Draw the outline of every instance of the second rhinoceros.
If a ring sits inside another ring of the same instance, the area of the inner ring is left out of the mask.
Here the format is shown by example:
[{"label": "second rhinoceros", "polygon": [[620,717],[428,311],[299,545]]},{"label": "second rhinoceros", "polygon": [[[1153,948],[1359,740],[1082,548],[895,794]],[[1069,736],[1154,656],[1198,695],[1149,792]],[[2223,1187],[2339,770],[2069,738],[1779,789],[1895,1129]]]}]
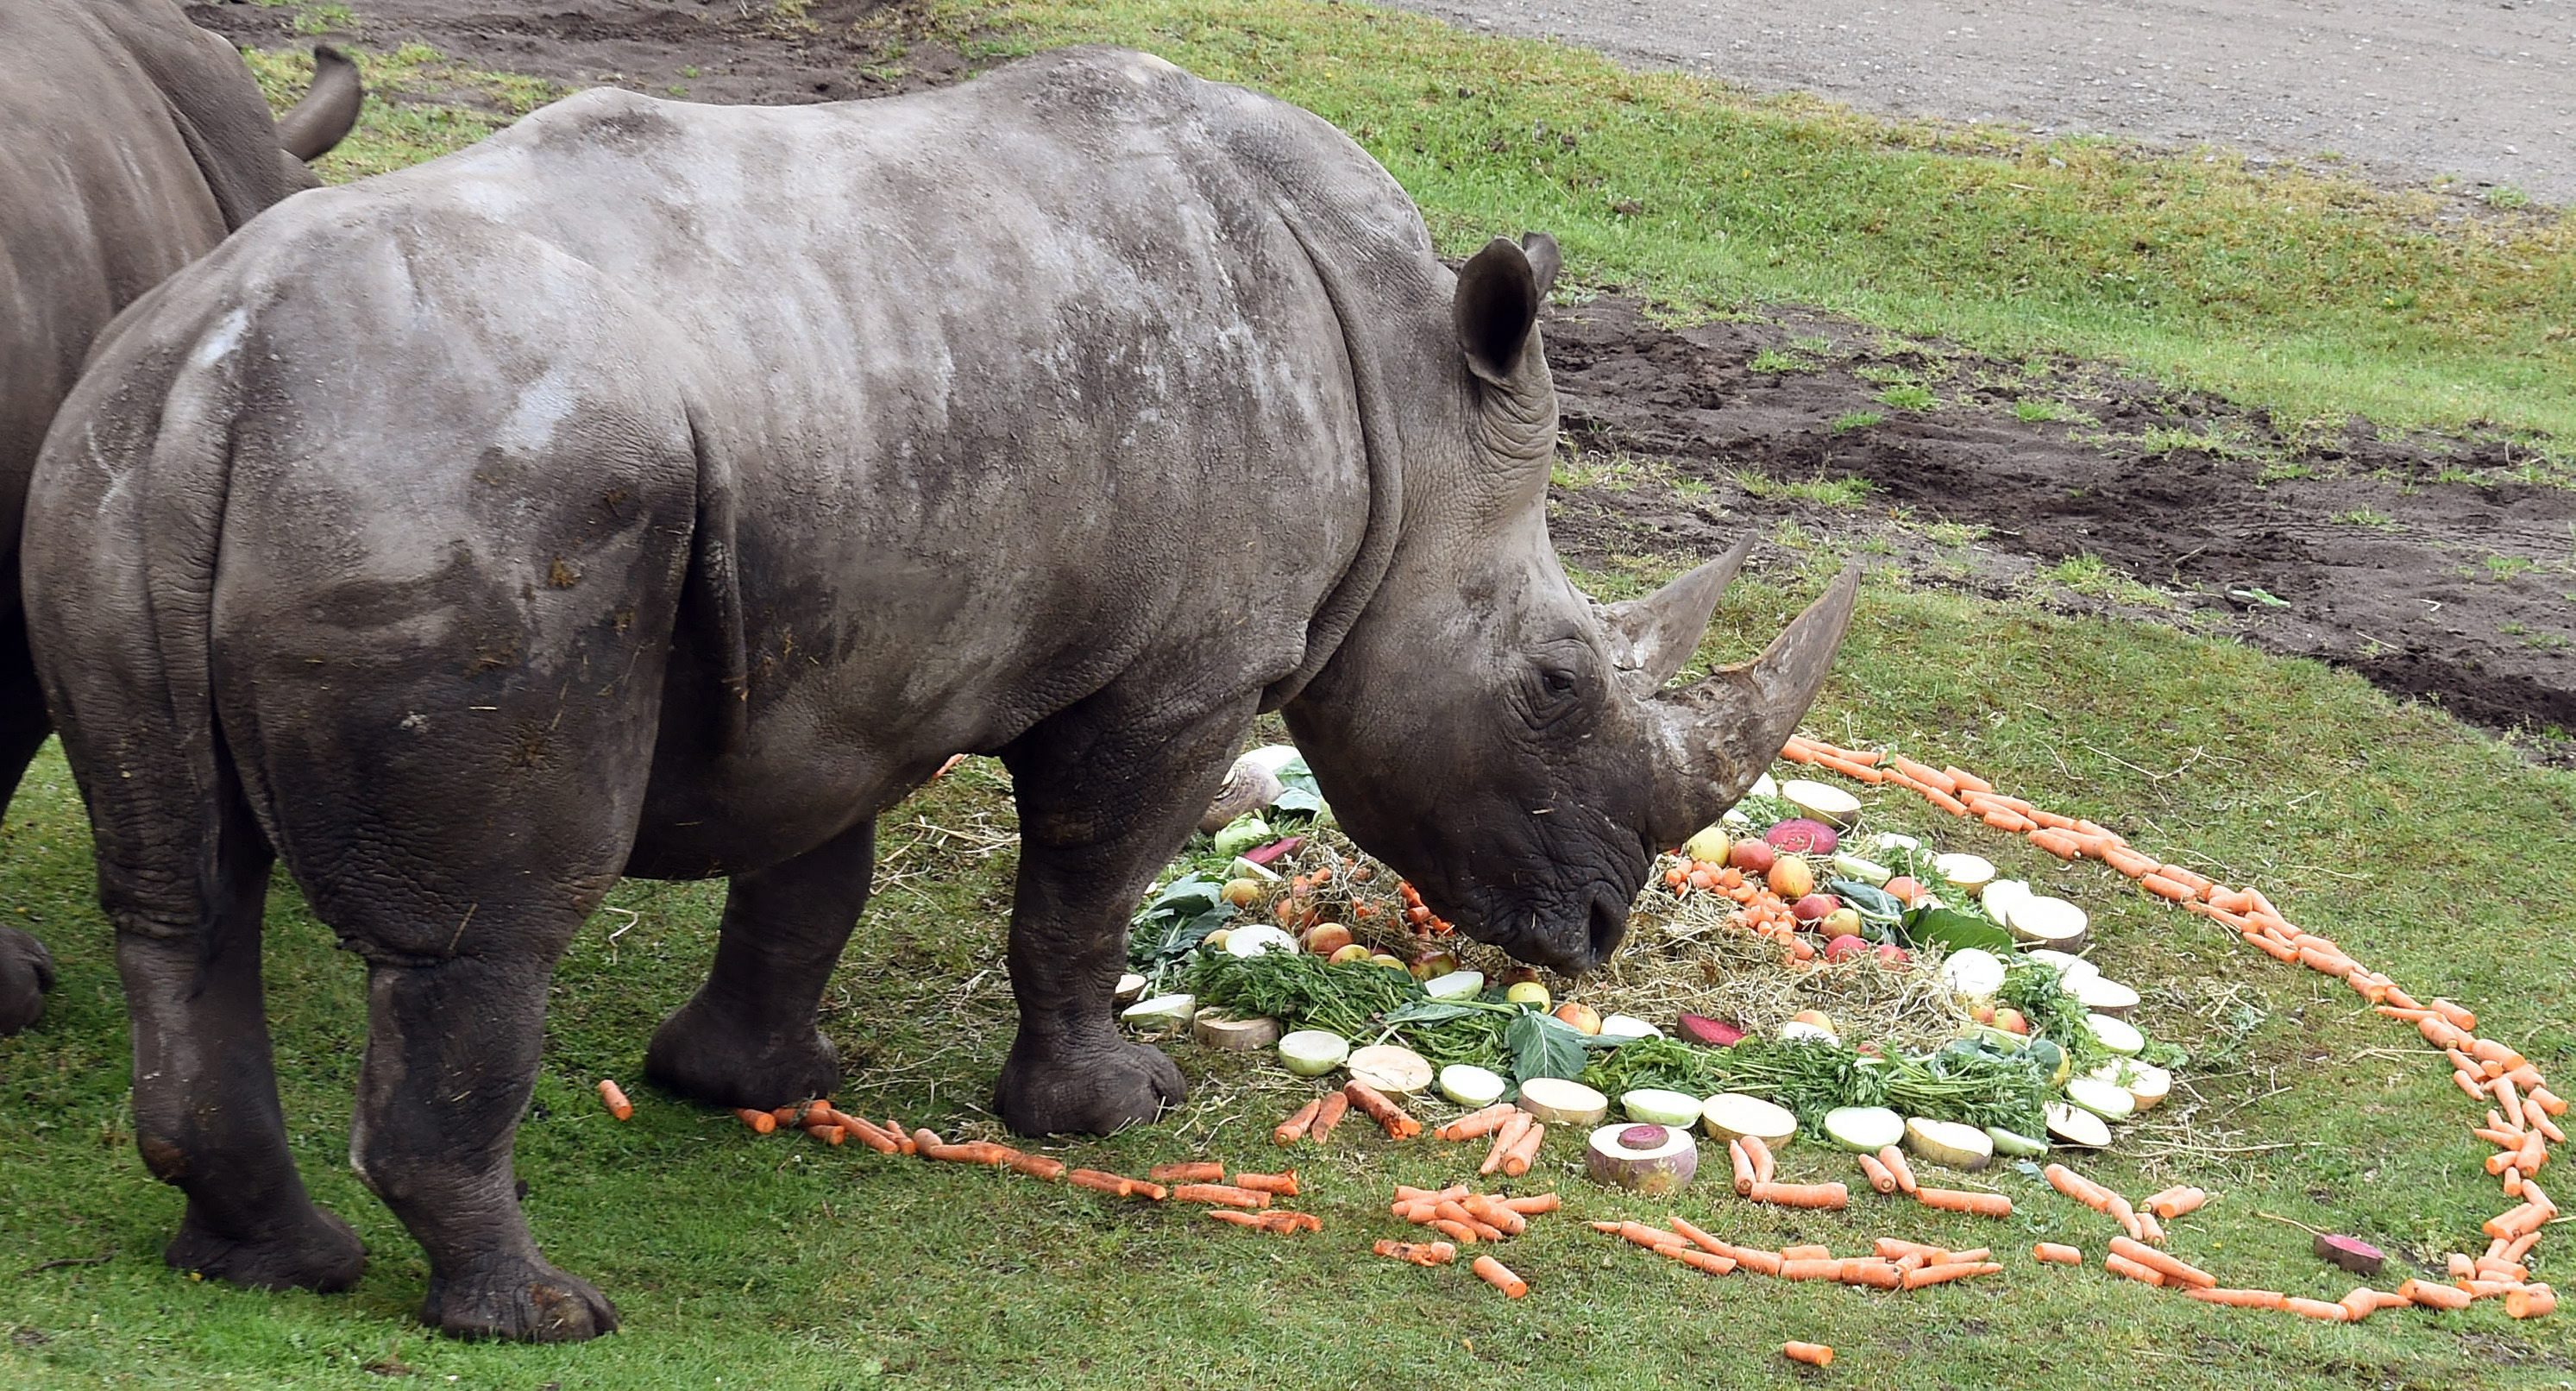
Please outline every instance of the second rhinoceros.
[{"label": "second rhinoceros", "polygon": [[1183,1092],[1172,1061],[1116,1035],[1110,1005],[1131,906],[1187,834],[1257,711],[1281,710],[1347,830],[1466,932],[1533,961],[1580,969],[1612,950],[1652,856],[1729,806],[1774,754],[1824,678],[1854,599],[1849,573],[1755,660],[1668,694],[1741,550],[1644,599],[1601,608],[1568,583],[1544,525],[1558,411],[1535,325],[1559,256],[1545,237],[1493,241],[1453,274],[1402,189],[1354,143],[1309,113],[1133,52],[1073,50],[941,92],[817,108],[719,108],[601,89],[566,100],[453,157],[289,202],[123,319],[53,430],[30,501],[28,601],[42,673],[89,809],[133,1020],[137,1143],[150,1170],[182,1188],[199,1265],[276,1284],[347,1267],[350,1238],[308,1200],[287,1151],[260,1008],[261,885],[278,858],[370,975],[370,1015],[351,1159],[429,1253],[428,1323],[463,1334],[578,1339],[614,1326],[610,1302],[538,1253],[513,1192],[511,1142],[537,1070],[550,967],[619,876],[731,878],[712,977],[652,1038],[649,1075],[689,1098],[757,1107],[833,1091],[840,1074],[815,1008],[869,890],[874,819],[959,749],[998,754],[1011,772],[1022,841],[1007,957],[1021,1025],[998,1082],[997,1112],[1020,1133],[1095,1132],[1150,1118]]}]

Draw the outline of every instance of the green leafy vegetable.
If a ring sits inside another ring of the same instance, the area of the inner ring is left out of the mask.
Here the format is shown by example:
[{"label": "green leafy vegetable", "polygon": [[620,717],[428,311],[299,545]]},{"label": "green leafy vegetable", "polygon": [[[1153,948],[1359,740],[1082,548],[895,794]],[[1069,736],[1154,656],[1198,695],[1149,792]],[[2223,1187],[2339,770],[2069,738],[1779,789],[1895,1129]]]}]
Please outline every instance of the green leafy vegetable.
[{"label": "green leafy vegetable", "polygon": [[1271,809],[1283,824],[1322,817],[1327,809],[1320,788],[1303,758],[1299,756],[1284,763],[1276,772],[1284,791],[1271,803]]},{"label": "green leafy vegetable", "polygon": [[1512,1057],[1512,1075],[1517,1084],[1539,1077],[1573,1080],[1583,1076],[1587,1066],[1585,1035],[1551,1016],[1531,1010],[1523,1010],[1508,1021],[1503,1039]]},{"label": "green leafy vegetable", "polygon": [[1220,882],[1195,870],[1180,877],[1147,902],[1131,920],[1128,943],[1130,968],[1147,978],[1149,991],[1158,991],[1168,984],[1207,937],[1239,914],[1235,907],[1222,899]]},{"label": "green leafy vegetable", "polygon": [[2059,972],[2043,963],[2022,963],[2008,969],[2003,986],[1996,992],[1996,1001],[2019,1010],[2028,1021],[2033,1036],[2053,1042],[2067,1051],[2079,1072],[2088,1069],[2109,1056],[2086,1022],[2088,1012],[2077,998],[2063,989]]},{"label": "green leafy vegetable", "polygon": [[1822,1040],[1747,1041],[1725,1049],[1710,1049],[1671,1038],[1634,1041],[1597,1060],[1582,1079],[1610,1096],[1645,1086],[1704,1096],[1728,1090],[1758,1096],[1788,1108],[1807,1126],[1821,1126],[1825,1113],[1841,1106],[1888,1106],[1910,1115],[2026,1130],[2040,1126],[2048,1090],[2046,1076],[2035,1059],[1957,1046],[1923,1058],[1875,1058]]},{"label": "green leafy vegetable", "polygon": [[1984,918],[1947,907],[1912,909],[1903,914],[1899,931],[1909,945],[1936,943],[1950,950],[1972,947],[1981,948],[2008,959],[2015,949],[2014,941],[2009,933]]}]

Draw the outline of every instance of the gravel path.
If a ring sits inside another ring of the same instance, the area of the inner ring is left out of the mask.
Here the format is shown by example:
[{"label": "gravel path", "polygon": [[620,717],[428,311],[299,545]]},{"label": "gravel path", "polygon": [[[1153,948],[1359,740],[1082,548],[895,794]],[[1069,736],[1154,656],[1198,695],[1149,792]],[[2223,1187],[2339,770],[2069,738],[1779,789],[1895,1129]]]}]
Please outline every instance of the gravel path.
[{"label": "gravel path", "polygon": [[2104,133],[2164,143],[2213,142],[2268,156],[2305,160],[2337,152],[2379,177],[2416,182],[2453,174],[2475,190],[2506,185],[2541,203],[2576,205],[2576,0],[1796,0],[1391,0],[1464,25],[1518,35],[1557,37],[1647,64],[1688,68],[1764,90],[1804,89],[1877,112],[1991,121],[2056,133]]}]

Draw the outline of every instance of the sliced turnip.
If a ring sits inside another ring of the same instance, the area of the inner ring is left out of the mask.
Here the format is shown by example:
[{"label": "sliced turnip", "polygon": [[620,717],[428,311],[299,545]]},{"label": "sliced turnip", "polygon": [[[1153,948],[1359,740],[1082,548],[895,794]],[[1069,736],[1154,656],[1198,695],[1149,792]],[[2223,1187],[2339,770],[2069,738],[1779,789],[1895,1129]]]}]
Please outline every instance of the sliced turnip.
[{"label": "sliced turnip", "polygon": [[2121,1016],[2140,1003],[2140,995],[2134,988],[2096,974],[2066,981],[2066,987],[2089,1012]]},{"label": "sliced turnip", "polygon": [[1990,1126],[1985,1128],[1984,1133],[1992,1143],[1996,1154],[2011,1158],[2028,1158],[2045,1154],[2049,1147],[2047,1142],[2000,1127]]},{"label": "sliced turnip", "polygon": [[2135,1111],[2134,1099],[2125,1087],[2089,1075],[2070,1079],[2064,1088],[2067,1101],[2108,1121],[2127,1120]]},{"label": "sliced turnip", "polygon": [[2082,908],[2061,898],[2033,895],[2016,901],[2002,915],[2003,924],[2019,939],[2039,946],[2062,949],[2082,942],[2089,919]]},{"label": "sliced turnip", "polygon": [[1220,1009],[1212,1007],[1198,1011],[1192,1022],[1192,1031],[1195,1041],[1202,1046],[1223,1051],[1247,1051],[1272,1045],[1282,1036],[1282,1026],[1277,1019],[1264,1016],[1245,1019],[1235,1018]]},{"label": "sliced turnip", "polygon": [[2172,1075],[2164,1069],[2129,1058],[2105,1064],[2089,1074],[2092,1078],[2124,1088],[2131,1097],[2138,1112],[2150,1109],[2169,1095],[2172,1087]]},{"label": "sliced turnip", "polygon": [[1237,855],[1228,868],[1231,877],[1252,879],[1261,884],[1268,885],[1282,882],[1283,877],[1263,863],[1255,861],[1244,855]]},{"label": "sliced turnip", "polygon": [[2146,1039],[2137,1028],[2116,1017],[2100,1014],[2087,1014],[2086,1023],[2098,1042],[2109,1051],[2133,1058],[2144,1049]]},{"label": "sliced turnip", "polygon": [[1473,969],[1455,971],[1432,978],[1423,984],[1424,992],[1432,998],[1446,1000],[1471,999],[1483,992],[1487,980],[1482,972]]},{"label": "sliced turnip", "polygon": [[1471,1108],[1480,1108],[1498,1101],[1507,1088],[1506,1080],[1488,1069],[1468,1064],[1453,1064],[1439,1069],[1438,1088],[1442,1095],[1454,1103]]},{"label": "sliced turnip", "polygon": [[1587,1171],[1597,1183],[1649,1197],[1668,1197],[1686,1186],[1695,1174],[1698,1156],[1696,1143],[1687,1128],[1647,1123],[1603,1125],[1591,1132],[1587,1142]]},{"label": "sliced turnip", "polygon": [[1602,1018],[1598,1034],[1603,1039],[1629,1040],[1662,1036],[1660,1029],[1643,1019],[1623,1014],[1612,1014]]},{"label": "sliced turnip", "polygon": [[1959,1123],[1919,1117],[1904,1121],[1904,1143],[1907,1151],[1932,1163],[1964,1171],[1980,1170],[1990,1162],[1995,1148],[1993,1140],[1981,1129]]},{"label": "sliced turnip", "polygon": [[1710,1137],[1721,1142],[1748,1135],[1774,1145],[1785,1143],[1796,1133],[1798,1126],[1795,1116],[1784,1108],[1762,1099],[1739,1093],[1726,1093],[1710,1097],[1702,1107],[1702,1127]]},{"label": "sliced turnip", "polygon": [[1749,796],[1757,798],[1774,798],[1780,796],[1781,788],[1768,773],[1759,774],[1748,793]]},{"label": "sliced turnip", "polygon": [[1899,833],[1881,832],[1872,837],[1870,843],[1875,853],[1888,853],[1900,851],[1920,851],[1921,843],[1917,838]]},{"label": "sliced turnip", "polygon": [[1348,1055],[1347,1066],[1352,1078],[1384,1092],[1408,1096],[1422,1091],[1433,1082],[1434,1071],[1430,1063],[1413,1050],[1396,1045],[1380,1044],[1361,1048]]},{"label": "sliced turnip", "polygon": [[1336,1034],[1319,1030],[1300,1030],[1286,1035],[1279,1041],[1278,1048],[1283,1064],[1295,1075],[1306,1077],[1320,1076],[1342,1065],[1351,1053],[1346,1040]]},{"label": "sliced turnip", "polygon": [[1984,949],[1969,947],[1954,951],[1942,960],[1940,971],[1942,980],[1953,992],[1970,1000],[1989,1000],[2003,985],[2008,968],[2002,960]]},{"label": "sliced turnip", "polygon": [[2047,1128],[2053,1139],[2066,1144],[2089,1148],[2106,1148],[2111,1143],[2111,1134],[2107,1123],[2098,1115],[2078,1107],[2061,1103],[2050,1103],[2045,1110]]},{"label": "sliced turnip", "polygon": [[1530,1079],[1521,1085],[1518,1105],[1538,1120],[1549,1125],[1591,1126],[1600,1124],[1608,1113],[1608,1100],[1602,1093],[1581,1083],[1564,1079],[1540,1077]]},{"label": "sliced turnip", "polygon": [[1993,880],[1996,872],[1991,862],[1979,856],[1963,853],[1950,853],[1935,856],[1934,868],[1949,885],[1962,892],[1975,893]]},{"label": "sliced turnip", "polygon": [[1621,1108],[1633,1121],[1687,1128],[1699,1120],[1703,1104],[1699,1098],[1680,1092],[1656,1089],[1639,1089],[1624,1093],[1620,1099]]},{"label": "sliced turnip", "polygon": [[1811,1040],[1829,1044],[1838,1042],[1838,1036],[1829,1028],[1806,1021],[1793,1019],[1782,1023],[1777,1032],[1777,1037],[1783,1041]]},{"label": "sliced turnip", "polygon": [[1834,785],[1802,779],[1784,782],[1780,786],[1780,796],[1807,815],[1838,827],[1846,827],[1859,817],[1862,804],[1856,796]]},{"label": "sliced turnip", "polygon": [[1121,1018],[1131,1025],[1148,1032],[1178,1031],[1189,1026],[1197,1008],[1195,997],[1185,992],[1152,997],[1122,1010]]},{"label": "sliced turnip", "polygon": [[2081,956],[2049,948],[2035,948],[2025,952],[2021,958],[2026,961],[2050,966],[2059,973],[2062,988],[2072,990],[2076,982],[2086,978],[2100,976],[2098,968]]},{"label": "sliced turnip", "polygon": [[1131,972],[1122,974],[1113,993],[1113,1004],[1122,1008],[1140,999],[1147,984],[1145,976]]},{"label": "sliced turnip", "polygon": [[1846,852],[1838,852],[1832,858],[1833,867],[1842,876],[1876,886],[1883,886],[1894,874],[1888,867]]},{"label": "sliced turnip", "polygon": [[1827,1137],[1844,1150],[1871,1154],[1905,1139],[1906,1123],[1894,1110],[1882,1107],[1856,1107],[1837,1108],[1827,1113],[1822,1122],[1822,1128]]},{"label": "sliced turnip", "polygon": [[1998,878],[1987,883],[1978,892],[1979,902],[1989,915],[2001,922],[2014,905],[2031,897],[2033,892],[2025,881]]},{"label": "sliced turnip", "polygon": [[1301,946],[1293,935],[1276,926],[1256,923],[1229,929],[1222,948],[1227,954],[1237,957],[1253,957],[1270,951],[1299,952]]}]

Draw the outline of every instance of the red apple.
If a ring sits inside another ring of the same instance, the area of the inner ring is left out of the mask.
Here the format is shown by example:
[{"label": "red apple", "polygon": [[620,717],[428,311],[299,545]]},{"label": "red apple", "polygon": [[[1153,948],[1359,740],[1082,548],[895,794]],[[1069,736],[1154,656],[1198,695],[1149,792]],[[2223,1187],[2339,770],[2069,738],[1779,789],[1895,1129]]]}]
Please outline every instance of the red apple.
[{"label": "red apple", "polygon": [[1886,892],[1904,906],[1912,907],[1926,893],[1923,887],[1915,878],[1900,875],[1889,879],[1883,887]]},{"label": "red apple", "polygon": [[1880,943],[1875,950],[1882,963],[1891,967],[1904,965],[1909,959],[1908,953],[1901,947],[1893,943]]},{"label": "red apple", "polygon": [[1310,928],[1304,935],[1303,944],[1306,950],[1314,954],[1330,956],[1353,943],[1353,935],[1347,926],[1337,922],[1325,922]]},{"label": "red apple", "polygon": [[1795,902],[1792,907],[1793,915],[1801,921],[1810,923],[1820,921],[1832,914],[1842,905],[1835,896],[1822,893],[1809,893]]},{"label": "red apple", "polygon": [[2027,1036],[2030,1032],[2030,1026],[2025,1016],[2017,1009],[2006,1007],[1996,1010],[1992,1022],[1994,1026],[2016,1035]]},{"label": "red apple", "polygon": [[1868,951],[1871,945],[1856,935],[1847,934],[1831,939],[1825,950],[1825,957],[1830,962],[1839,962]]},{"label": "red apple", "polygon": [[1777,857],[1775,851],[1763,841],[1749,839],[1738,841],[1730,848],[1728,862],[1731,866],[1749,875],[1765,875],[1771,869]]}]

